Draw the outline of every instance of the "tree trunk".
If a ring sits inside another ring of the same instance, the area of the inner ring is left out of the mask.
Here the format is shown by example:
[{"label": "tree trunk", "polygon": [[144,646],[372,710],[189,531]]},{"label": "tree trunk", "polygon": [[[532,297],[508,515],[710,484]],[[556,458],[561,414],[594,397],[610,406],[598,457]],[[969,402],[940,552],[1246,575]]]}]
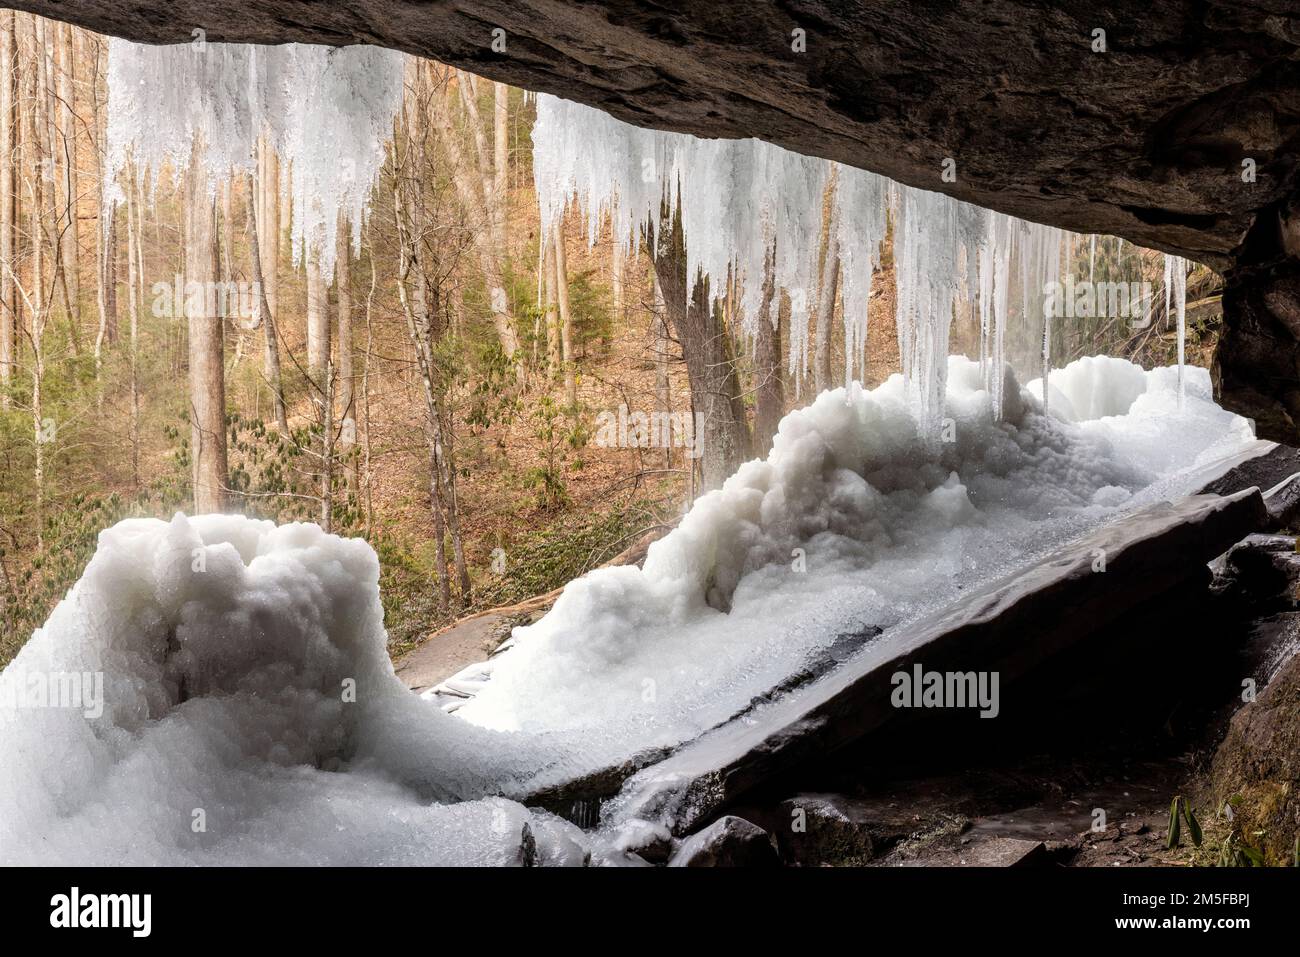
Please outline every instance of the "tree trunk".
[{"label": "tree trunk", "polygon": [[832,387],[832,372],[831,337],[835,304],[837,298],[840,266],[835,205],[836,174],[832,174],[832,179],[824,206],[824,251],[819,280],[815,319],[814,383],[817,394]]},{"label": "tree trunk", "polygon": [[545,322],[547,353],[547,374],[549,382],[554,382],[558,379],[562,365],[562,351],[558,317],[555,243],[548,239],[543,241],[544,252],[543,257]]},{"label": "tree trunk", "polygon": [[44,361],[43,342],[48,310],[48,298],[46,294],[44,256],[46,211],[44,181],[49,160],[44,145],[43,99],[44,87],[40,80],[44,56],[42,20],[32,16],[25,38],[27,42],[32,66],[27,86],[29,109],[23,112],[24,127],[23,134],[27,154],[23,165],[29,193],[28,218],[31,253],[31,296],[29,335],[32,354],[31,368],[31,420],[34,445],[33,476],[35,506],[34,513],[38,551],[44,551],[45,445],[51,436],[45,426],[43,405]]},{"label": "tree trunk", "polygon": [[270,314],[279,318],[278,301],[278,269],[280,246],[279,187],[279,167],[278,158],[263,139],[260,143],[259,154],[259,188],[258,195],[261,213],[258,219],[258,234],[260,239],[262,280]]},{"label": "tree trunk", "polygon": [[320,405],[322,432],[321,448],[320,497],[320,525],[328,533],[332,529],[334,455],[333,379],[331,362],[328,354],[322,372],[322,393]]},{"label": "tree trunk", "polygon": [[135,214],[136,202],[136,183],[135,170],[133,164],[127,168],[126,201],[128,269],[129,348],[130,434],[133,484],[138,489],[140,485],[140,440],[139,417],[138,354],[138,312],[140,304],[137,286],[140,280],[138,273],[139,266],[135,251],[138,246],[138,227]]},{"label": "tree trunk", "polygon": [[16,252],[17,233],[16,172],[15,156],[16,144],[17,98],[15,94],[16,72],[16,13],[11,10],[0,11],[0,409],[10,409],[11,401],[9,390],[12,380],[16,355],[19,315],[15,277],[18,267]]},{"label": "tree trunk", "polygon": [[757,329],[753,361],[754,371],[755,412],[754,429],[754,454],[764,456],[769,452],[779,423],[784,414],[785,399],[779,313],[773,313],[772,306],[776,292],[772,264],[769,260],[764,283],[762,303],[756,325]]},{"label": "tree trunk", "polygon": [[[48,291],[45,282],[45,248],[49,242],[48,231],[53,227],[54,219],[47,204],[51,186],[48,126],[46,121],[47,101],[45,90],[45,40],[44,19],[32,16],[32,67],[29,141],[32,154],[33,201],[28,216],[33,268],[32,279],[35,294],[34,311],[41,313],[42,325],[45,319],[45,301],[53,296],[53,281]],[[37,320],[33,317],[33,332]]]},{"label": "tree trunk", "polygon": [[319,252],[310,248],[306,252],[307,315],[306,320],[308,373],[318,389],[324,391],[322,378],[331,352],[328,292],[319,267]]},{"label": "tree trunk", "polygon": [[564,221],[562,217],[556,225],[554,236],[555,258],[555,288],[558,311],[558,321],[564,374],[566,401],[571,408],[576,406],[576,373],[573,353],[572,332],[572,318],[570,308],[565,241]]},{"label": "tree trunk", "polygon": [[625,284],[626,258],[624,244],[616,234],[613,238],[611,282],[611,299],[613,319],[616,328],[621,325],[625,318],[626,311],[625,300]]},{"label": "tree trunk", "polygon": [[354,452],[356,440],[356,423],[354,395],[353,330],[353,299],[351,287],[351,261],[352,251],[348,224],[340,218],[337,237],[335,273],[337,288],[338,342],[338,381],[337,392],[341,425],[339,443],[339,454],[351,464],[347,471],[350,490],[355,495],[358,489],[357,461]]},{"label": "tree trunk", "polygon": [[[654,310],[653,320],[654,340],[656,410],[670,417],[665,421],[671,421],[672,407],[669,373],[669,352],[672,345],[667,322],[666,307],[657,274],[652,272],[652,279]],[[666,441],[663,445],[663,467],[667,469],[672,467],[672,444]]]},{"label": "tree trunk", "polygon": [[58,102],[56,112],[60,141],[57,148],[63,169],[63,235],[60,241],[69,317],[73,329],[80,331],[80,270],[79,265],[80,233],[77,212],[77,200],[79,188],[78,145],[74,120],[74,86],[75,66],[73,54],[72,27],[68,24],[52,24],[59,65],[57,83]]},{"label": "tree trunk", "polygon": [[30,260],[31,331],[34,339],[38,321],[44,322],[46,296],[44,258],[45,239],[44,158],[41,139],[39,70],[37,63],[41,55],[36,16],[29,16],[24,38],[31,68],[24,84],[28,109],[19,111],[22,119],[24,177],[28,194],[27,229]]},{"label": "tree trunk", "polygon": [[[234,248],[234,200],[235,180],[233,174],[222,186],[222,246],[221,251],[222,267],[221,271],[223,282],[228,283],[235,283]],[[237,318],[237,308],[230,316]]]},{"label": "tree trunk", "polygon": [[250,246],[250,259],[257,302],[259,321],[263,333],[264,373],[273,397],[273,411],[280,434],[286,437],[289,433],[286,404],[283,391],[277,321],[269,299],[268,289],[262,274],[261,229],[255,209],[262,198],[255,175],[250,174],[248,178],[248,194],[247,209]]},{"label": "tree trunk", "polygon": [[60,166],[57,155],[59,148],[56,84],[59,23],[36,17],[37,46],[36,67],[38,90],[36,101],[38,135],[41,139],[41,176],[48,184],[45,194],[47,207],[40,210],[38,215],[47,217],[51,276],[51,303],[56,292],[61,292],[68,321],[67,327],[69,351],[74,358],[80,355],[79,325],[72,321],[73,309],[63,259],[66,208],[60,201],[59,192],[62,177],[54,175]]},{"label": "tree trunk", "polygon": [[[105,344],[117,341],[116,301],[113,286],[113,257],[115,253],[113,212],[105,209],[105,185],[102,173],[96,177],[97,210],[99,218],[96,233],[96,304],[98,315],[98,330],[95,347],[95,367],[97,381],[102,374],[102,357]],[[97,41],[91,80],[92,126],[96,154],[101,158],[101,170],[105,132],[102,120],[97,81],[99,70],[99,46]],[[99,395],[102,402],[103,383],[99,382]],[[134,271],[129,269],[129,275],[134,275]]]},{"label": "tree trunk", "polygon": [[225,410],[224,358],[224,327],[213,296],[208,293],[216,279],[213,257],[213,241],[215,229],[215,204],[203,179],[198,142],[192,151],[190,172],[186,177],[185,272],[187,290],[197,294],[185,296],[189,343],[189,372],[191,399],[191,445],[195,514],[222,512],[226,506],[228,479]]},{"label": "tree trunk", "polygon": [[671,219],[665,214],[659,236],[655,267],[662,292],[668,321],[680,343],[686,363],[697,427],[694,439],[697,451],[702,448],[703,490],[708,491],[719,487],[749,456],[750,439],[730,337],[723,325],[718,310],[711,306],[707,280],[697,275],[688,305],[685,250],[679,214]]},{"label": "tree trunk", "polygon": [[505,259],[508,255],[507,213],[509,196],[508,185],[509,158],[508,145],[508,88],[505,83],[494,82],[494,180],[493,199],[494,241],[501,257]]}]

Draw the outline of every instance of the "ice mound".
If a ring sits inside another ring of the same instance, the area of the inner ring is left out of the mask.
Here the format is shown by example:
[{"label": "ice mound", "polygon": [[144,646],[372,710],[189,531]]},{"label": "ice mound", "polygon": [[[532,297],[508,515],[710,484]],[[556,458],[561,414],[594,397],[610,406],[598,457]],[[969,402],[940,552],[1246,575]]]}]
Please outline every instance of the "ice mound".
[{"label": "ice mound", "polygon": [[1043,414],[1038,382],[1021,389],[1007,373],[1002,419],[996,417],[978,363],[956,356],[949,360],[941,440],[923,438],[900,375],[871,391],[837,388],[783,419],[767,460],[748,462],[718,490],[701,497],[672,533],[652,546],[643,567],[601,569],[569,584],[547,617],[516,632],[516,647],[493,661],[491,680],[454,717],[498,729],[565,730],[581,740],[584,758],[617,760],[636,748],[679,743],[739,711],[820,655],[840,655],[872,626],[886,629],[952,601],[966,588],[1010,573],[1119,512],[1195,489],[1178,473],[1254,440],[1249,422],[1214,405],[1206,370],[1188,368],[1186,396],[1179,406],[1176,368],[1148,371],[1120,359],[1084,359],[1052,374],[1053,393]]},{"label": "ice mound", "polygon": [[855,386],[826,393],[783,420],[768,459],[745,464],[721,489],[701,497],[672,534],[652,546],[644,566],[599,570],[569,584],[549,615],[516,634],[516,647],[492,660],[490,681],[453,716],[413,696],[395,677],[386,652],[375,554],[364,542],[339,539],[310,524],[283,525],[228,516],[127,520],[105,531],[83,576],[0,678],[0,864],[473,864],[626,862],[626,855],[561,820],[507,799],[695,737],[816,662],[841,661],[868,641],[889,641],[891,627],[949,603],[968,588],[1018,570],[1067,540],[1128,509],[1195,489],[1187,470],[1238,450],[1254,438],[1248,422],[1215,406],[1205,370],[1187,369],[1181,401],[1176,368],[1145,371],[1120,360],[1086,360],[1052,374],[1047,415],[1033,383],[1021,390],[1008,372],[999,420],[977,363],[954,357],[948,366],[942,435],[924,437],[900,376],[869,392]]},{"label": "ice mound", "polygon": [[[1106,356],[1082,357],[1064,368],[1052,370],[1049,376],[1048,408],[1053,415],[1071,422],[1077,422],[1127,414],[1135,401],[1147,390],[1148,374],[1140,367],[1123,359]],[[1042,384],[1040,379],[1030,383],[1027,388],[1036,396],[1042,396]]]},{"label": "ice mound", "polygon": [[[386,652],[375,555],[366,543],[328,535],[312,524],[282,526],[235,516],[177,517],[170,521],[127,519],[103,533],[85,574],[0,677],[0,863],[520,864],[528,852],[541,861],[581,863],[582,855],[568,825],[491,795],[509,787],[518,750],[504,736],[468,726],[420,703],[395,677]],[[526,760],[545,753],[535,741]]]}]

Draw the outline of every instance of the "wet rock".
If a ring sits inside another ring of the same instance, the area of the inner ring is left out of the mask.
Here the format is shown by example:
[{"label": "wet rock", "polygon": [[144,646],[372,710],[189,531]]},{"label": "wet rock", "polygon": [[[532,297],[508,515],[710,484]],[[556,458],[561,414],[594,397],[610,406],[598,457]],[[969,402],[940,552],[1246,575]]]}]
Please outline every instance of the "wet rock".
[{"label": "wet rock", "polygon": [[1220,590],[1234,588],[1247,598],[1256,600],[1291,593],[1295,584],[1300,582],[1300,555],[1296,549],[1296,538],[1292,536],[1265,534],[1252,534],[1233,546],[1213,567],[1216,573],[1214,587]]},{"label": "wet rock", "polygon": [[957,866],[1006,867],[1042,866],[1049,863],[1049,857],[1044,842],[1011,838],[996,838],[991,840],[974,844],[969,850],[964,851],[956,862]]},{"label": "wet rock", "polygon": [[519,857],[523,867],[534,867],[539,865],[538,851],[536,839],[528,823],[524,823],[521,834]]},{"label": "wet rock", "polygon": [[673,843],[671,834],[667,828],[650,822],[637,819],[631,819],[620,823],[613,839],[613,846],[618,851],[637,855],[645,861],[655,864],[662,864],[667,862],[671,856]]},{"label": "wet rock", "polygon": [[764,830],[742,818],[734,816],[725,816],[703,830],[686,838],[682,842],[669,862],[669,867],[745,867],[778,865],[780,861],[770,835]]},{"label": "wet rock", "polygon": [[1209,795],[1215,808],[1231,803],[1234,837],[1259,849],[1269,863],[1290,864],[1300,829],[1300,655],[1293,655],[1253,702],[1245,704],[1232,719],[1226,736],[1214,755],[1210,773]]},{"label": "wet rock", "polygon": [[[998,672],[1005,697],[1014,683],[1051,658],[1109,635],[1108,626],[1181,585],[1209,579],[1205,564],[1267,521],[1262,499],[1254,488],[1231,497],[1197,496],[1175,503],[1162,503],[1101,528],[1020,575],[983,589],[938,615],[898,630],[886,647],[869,649],[800,693],[774,702],[759,718],[729,722],[637,773],[624,790],[628,809],[640,817],[665,823],[681,834],[762,783],[855,742],[901,714],[891,703],[891,674],[922,661],[928,669]],[[1093,571],[1098,549],[1107,557],[1106,574]],[[1023,638],[1027,633],[1038,637],[1028,645]]]},{"label": "wet rock", "polygon": [[858,865],[870,863],[921,829],[928,827],[936,817],[929,809],[909,801],[907,807],[889,801],[857,799],[839,794],[802,794],[781,802],[777,814],[780,820],[771,826],[785,859],[804,866],[839,865]]}]

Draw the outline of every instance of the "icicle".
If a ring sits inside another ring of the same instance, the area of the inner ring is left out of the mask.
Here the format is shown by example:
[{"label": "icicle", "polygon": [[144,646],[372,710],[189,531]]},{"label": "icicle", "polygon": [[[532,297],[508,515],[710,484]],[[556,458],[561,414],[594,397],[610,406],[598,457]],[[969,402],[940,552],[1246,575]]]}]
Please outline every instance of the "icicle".
[{"label": "icicle", "polygon": [[861,356],[863,374],[865,370],[869,306],[874,268],[879,264],[879,247],[886,233],[890,182],[882,177],[856,168],[837,166],[834,226],[840,261],[840,288],[843,304],[845,335],[845,385],[853,381],[854,356]]},{"label": "icicle", "polygon": [[[403,95],[403,54],[374,46],[329,47],[297,44],[275,46],[211,43],[154,46],[110,39],[108,70],[109,99],[105,183],[112,183],[131,154],[144,172],[154,178],[165,168],[181,169],[188,165],[192,143],[198,141],[210,190],[231,171],[251,171],[256,139],[264,131],[274,149],[294,165],[290,181],[287,162],[283,165],[284,187],[292,191],[293,254],[300,259],[305,243],[317,249],[323,272],[332,274],[338,217],[347,215],[352,221],[354,249],[359,247],[361,227],[374,180],[385,159],[384,147]],[[110,187],[105,201],[118,200],[117,192]]]},{"label": "icicle", "polygon": [[1181,410],[1183,404],[1184,392],[1186,296],[1186,262],[1182,257],[1165,254],[1164,276],[1166,311],[1166,318],[1170,315],[1172,298],[1172,307],[1176,310],[1178,403]]},{"label": "icicle", "polygon": [[1164,269],[1163,284],[1165,303],[1165,321],[1167,322],[1172,313],[1172,305],[1171,300],[1172,290],[1173,258],[1169,254],[1165,254],[1163,263]]},{"label": "icicle", "polygon": [[1005,332],[1008,320],[1011,244],[1012,238],[1011,219],[1003,214],[991,213],[989,232],[993,246],[992,314],[993,334],[990,369],[994,413],[1001,418],[1004,398],[1006,351],[1005,346]]},{"label": "icicle", "polygon": [[[943,412],[950,326],[955,310],[978,296],[981,359],[986,385],[1000,414],[1007,359],[1006,341],[1013,255],[1018,267],[1024,323],[1031,329],[1041,320],[1044,405],[1051,357],[1051,321],[1062,315],[1043,308],[1049,283],[1059,283],[1068,233],[1059,229],[1025,222],[934,193],[895,184],[875,174],[795,154],[756,140],[706,140],[630,126],[594,109],[546,95],[538,95],[533,160],[543,231],[575,200],[586,216],[589,242],[594,243],[607,217],[616,240],[631,248],[641,227],[660,228],[661,204],[680,209],[690,276],[709,278],[711,297],[724,295],[729,270],[735,270],[743,337],[752,341],[760,313],[766,256],[779,236],[771,272],[777,289],[789,295],[793,306],[786,364],[798,394],[807,364],[809,306],[815,301],[822,200],[832,168],[836,177],[832,226],[841,262],[846,386],[864,366],[871,283],[891,208],[894,216],[897,333],[904,376],[924,435],[937,435]],[[1095,265],[1095,237],[1091,238],[1090,273]]]},{"label": "icicle", "polygon": [[790,152],[757,140],[712,140],[634,127],[597,110],[548,95],[538,95],[534,131],[534,177],[544,230],[575,200],[586,217],[589,243],[594,244],[604,220],[609,218],[614,237],[631,252],[640,226],[660,227],[661,201],[666,198],[671,210],[679,205],[686,245],[688,285],[692,295],[696,275],[709,279],[711,299],[724,295],[728,271],[734,269],[742,292],[739,307],[745,339],[753,339],[760,316],[765,262],[772,244],[781,236],[773,266],[775,286],[790,295],[791,309],[787,364],[798,388],[807,361],[808,317],[816,285],[817,249],[802,237],[819,235],[822,201],[830,166],[826,161]]},{"label": "icicle", "polygon": [[1050,311],[1045,310],[1042,329],[1042,360],[1041,373],[1043,410],[1047,412],[1049,404],[1049,387],[1051,367],[1050,354],[1051,343],[1050,332],[1052,317]]},{"label": "icicle", "polygon": [[973,256],[987,234],[988,211],[952,199],[942,194],[895,186],[896,231],[895,235],[896,319],[903,370],[923,434],[929,437],[936,435],[943,415],[949,334],[953,313],[961,298],[964,274],[958,267]]}]

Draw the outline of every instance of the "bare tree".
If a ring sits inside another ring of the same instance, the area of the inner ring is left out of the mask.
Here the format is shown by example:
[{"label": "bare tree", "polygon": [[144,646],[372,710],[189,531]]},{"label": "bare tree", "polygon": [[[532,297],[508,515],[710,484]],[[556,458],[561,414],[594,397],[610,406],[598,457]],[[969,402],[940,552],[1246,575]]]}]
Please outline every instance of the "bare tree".
[{"label": "bare tree", "polygon": [[834,311],[838,290],[840,263],[835,206],[835,191],[837,187],[837,172],[833,170],[823,204],[823,247],[815,319],[814,384],[818,393],[832,387],[832,356],[830,343]]},{"label": "bare tree", "polygon": [[718,488],[749,456],[750,435],[730,336],[710,295],[708,281],[697,273],[688,297],[686,258],[680,212],[663,210],[654,263],[662,293],[667,319],[679,342],[686,364],[696,422],[704,428],[693,439],[703,450],[701,462],[704,491]]},{"label": "bare tree", "polygon": [[[669,330],[664,299],[657,275],[652,272],[652,291],[653,307],[652,324],[655,373],[656,411],[671,415],[672,411],[672,401],[669,374],[669,358],[672,342]],[[663,468],[668,469],[672,468],[672,443],[663,443]]]},{"label": "bare tree", "polygon": [[547,376],[549,381],[554,382],[559,376],[563,364],[557,296],[556,255],[556,244],[549,239],[543,239],[541,244],[543,248],[544,300],[543,304],[547,353]]},{"label": "bare tree", "polygon": [[564,221],[562,217],[554,229],[555,267],[555,289],[558,317],[559,334],[564,374],[566,401],[570,407],[576,406],[576,376],[573,351],[573,343],[572,316],[570,306],[565,239]]},{"label": "bare tree", "polygon": [[307,360],[309,377],[319,385],[330,357],[331,346],[328,292],[320,267],[320,252],[309,245],[306,254],[307,313],[306,318]]},{"label": "bare tree", "polygon": [[[434,89],[441,87],[443,96],[431,98],[427,112],[436,124],[442,145],[449,157],[453,180],[462,203],[479,227],[473,230],[473,240],[488,293],[489,307],[502,351],[508,358],[517,359],[518,339],[505,286],[505,239],[504,196],[497,193],[497,183],[473,92],[473,81],[468,74],[459,73],[454,84],[446,77],[439,79],[435,74],[437,66],[422,60],[419,69],[429,74],[429,86]],[[477,181],[465,157],[465,150],[453,122],[452,97],[458,94],[470,128],[474,169],[477,173]],[[519,364],[517,373],[521,378],[526,372]]]},{"label": "bare tree", "polygon": [[349,461],[348,478],[351,490],[355,496],[359,488],[358,465],[354,450],[356,442],[356,416],[354,394],[354,363],[353,298],[351,286],[351,264],[352,250],[348,224],[340,217],[336,247],[335,275],[337,292],[338,352],[338,378],[337,391],[340,421],[339,446],[340,455]]},{"label": "bare tree", "polygon": [[278,267],[280,255],[280,178],[278,157],[263,137],[259,142],[258,157],[258,205],[260,213],[256,220],[261,252],[261,274],[270,314],[278,317]]},{"label": "bare tree", "polygon": [[195,514],[223,511],[226,505],[228,473],[225,409],[224,352],[224,324],[211,291],[217,275],[214,260],[215,205],[203,176],[198,141],[193,144],[190,169],[186,179],[186,208],[184,237],[186,288],[190,292],[202,291],[184,297],[189,337],[189,363],[192,470]]},{"label": "bare tree", "polygon": [[77,201],[79,192],[78,144],[74,122],[74,89],[75,61],[73,55],[72,28],[69,24],[51,22],[49,26],[52,36],[57,66],[56,103],[55,113],[58,133],[58,160],[63,172],[61,204],[60,244],[68,320],[74,330],[80,330],[80,234],[77,211]]},{"label": "bare tree", "polygon": [[439,112],[429,107],[438,99],[436,78],[428,66],[417,61],[411,67],[411,78],[394,147],[394,216],[399,248],[398,290],[409,339],[415,352],[425,406],[424,429],[430,464],[430,498],[433,517],[440,606],[450,608],[451,571],[446,552],[446,539],[450,537],[461,608],[470,604],[471,587],[460,528],[458,486],[454,434],[446,405],[449,383],[437,347],[450,328],[443,280],[450,270],[440,260],[436,214],[440,204],[425,201],[425,185],[439,180],[428,141],[428,117]]},{"label": "bare tree", "polygon": [[133,163],[126,171],[127,178],[125,212],[127,223],[128,297],[129,323],[129,366],[130,436],[133,484],[137,489],[140,485],[140,398],[138,365],[139,343],[139,312],[142,293],[138,287],[141,281],[137,251],[139,247],[139,226],[136,215],[138,185]]},{"label": "bare tree", "polygon": [[248,189],[247,206],[247,227],[250,244],[250,259],[256,293],[257,313],[253,328],[260,325],[263,337],[264,375],[272,393],[273,411],[280,434],[286,437],[289,433],[286,404],[283,389],[278,337],[277,321],[262,270],[264,258],[261,251],[262,229],[256,207],[263,200],[256,175],[250,173],[247,182]]},{"label": "bare tree", "polygon": [[0,11],[0,408],[9,409],[11,400],[9,392],[15,363],[19,320],[15,279],[17,268],[17,189],[15,156],[17,144],[18,101],[15,94],[17,59],[16,32],[16,13],[12,10]]},{"label": "bare tree", "polygon": [[[113,209],[107,209],[103,177],[98,175],[95,179],[99,225],[96,231],[96,302],[98,325],[94,354],[97,380],[101,377],[104,345],[117,339],[116,266],[116,220]],[[104,123],[106,110],[102,109],[99,96],[100,40],[95,38],[91,74],[92,130],[93,142],[100,167],[103,168],[106,133]],[[138,457],[135,431],[135,384],[133,379],[133,458]],[[136,322],[135,288],[131,292],[132,323]],[[128,268],[128,276],[134,287],[135,268]],[[103,385],[100,381],[98,393],[102,402]],[[128,229],[128,245],[134,232]],[[132,470],[138,476],[138,460]],[[127,216],[131,215],[133,204],[128,206]],[[133,375],[135,358],[133,352],[132,361]],[[133,332],[132,349],[136,345]],[[134,254],[128,249],[128,259]]]},{"label": "bare tree", "polygon": [[34,446],[33,473],[38,549],[44,549],[45,446],[53,434],[45,420],[43,404],[45,369],[44,336],[51,297],[47,295],[45,287],[44,249],[45,195],[44,182],[49,166],[43,108],[46,101],[44,83],[43,20],[32,16],[27,38],[32,67],[28,89],[30,109],[26,110],[24,136],[28,154],[24,165],[29,194],[29,243],[32,251],[28,310],[30,321],[27,331],[32,358],[30,369],[31,383],[31,400],[30,409]]},{"label": "bare tree", "polygon": [[50,265],[52,272],[52,291],[61,291],[66,314],[69,319],[67,330],[70,353],[75,357],[80,354],[79,325],[72,320],[73,312],[62,252],[68,225],[66,218],[67,208],[58,197],[60,178],[54,175],[59,163],[55,152],[59,150],[58,124],[56,117],[58,110],[55,88],[57,69],[55,57],[59,46],[54,35],[61,25],[36,16],[36,78],[37,90],[35,104],[37,134],[42,140],[39,162],[40,176],[49,186],[43,191],[48,206],[41,208],[40,215],[48,217],[49,228]]},{"label": "bare tree", "polygon": [[759,314],[756,318],[753,366],[755,401],[754,432],[754,453],[764,455],[769,451],[780,420],[784,414],[785,399],[781,339],[781,314],[787,301],[784,296],[778,304],[780,311],[772,310],[775,301],[774,249],[767,258],[762,299]]},{"label": "bare tree", "polygon": [[611,300],[613,319],[615,323],[622,323],[626,317],[626,303],[625,280],[626,264],[625,247],[620,237],[614,234],[611,252],[612,259],[611,276]]}]

